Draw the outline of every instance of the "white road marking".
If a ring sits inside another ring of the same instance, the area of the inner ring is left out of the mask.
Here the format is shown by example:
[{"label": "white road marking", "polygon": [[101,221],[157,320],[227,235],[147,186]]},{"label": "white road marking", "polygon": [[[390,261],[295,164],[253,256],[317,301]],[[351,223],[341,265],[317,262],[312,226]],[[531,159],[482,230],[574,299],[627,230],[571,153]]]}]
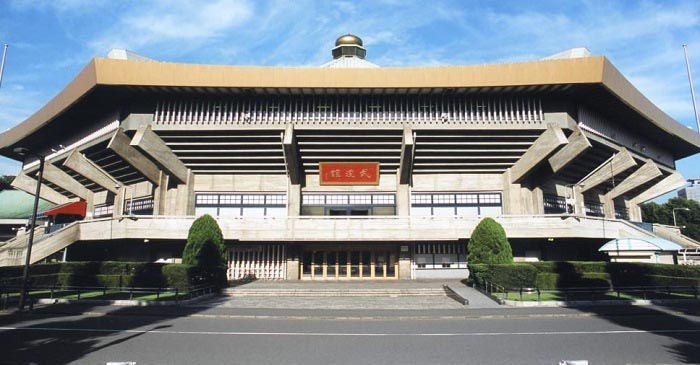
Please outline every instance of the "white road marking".
[{"label": "white road marking", "polygon": [[554,331],[532,332],[486,332],[464,333],[346,333],[300,332],[260,332],[194,331],[152,330],[116,329],[72,328],[36,327],[0,327],[0,331],[44,331],[83,332],[116,333],[156,334],[209,335],[248,336],[325,336],[368,337],[420,337],[481,336],[503,336],[558,335],[578,335],[601,334],[642,334],[646,333],[653,334],[678,333],[700,333],[700,329],[678,329],[656,330],[647,331],[643,330],[622,330],[600,331]]}]

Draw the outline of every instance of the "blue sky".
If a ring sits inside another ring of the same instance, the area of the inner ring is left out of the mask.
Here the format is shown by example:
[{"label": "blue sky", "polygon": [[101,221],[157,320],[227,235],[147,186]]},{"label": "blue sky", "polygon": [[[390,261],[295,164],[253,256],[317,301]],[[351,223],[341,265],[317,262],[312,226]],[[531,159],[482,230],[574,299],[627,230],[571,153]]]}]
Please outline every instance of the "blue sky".
[{"label": "blue sky", "polygon": [[[526,3],[522,1],[442,1],[418,2],[391,0],[377,1],[201,1],[6,0],[0,0],[0,42],[10,44],[0,96],[0,130],[11,128],[35,112],[55,95],[94,57],[104,57],[110,48],[125,48],[156,60],[176,62],[245,65],[315,66],[328,62],[335,37],[351,32],[362,37],[368,50],[367,60],[382,66],[450,65],[511,62],[535,60],[572,47],[587,47],[595,55],[606,55],[628,79],[659,107],[679,122],[696,128],[681,44],[687,43],[696,85],[700,80],[700,1],[539,1]],[[678,161],[678,168],[685,177],[700,177],[700,155]],[[19,163],[0,157],[0,174],[15,174],[19,168]]]}]

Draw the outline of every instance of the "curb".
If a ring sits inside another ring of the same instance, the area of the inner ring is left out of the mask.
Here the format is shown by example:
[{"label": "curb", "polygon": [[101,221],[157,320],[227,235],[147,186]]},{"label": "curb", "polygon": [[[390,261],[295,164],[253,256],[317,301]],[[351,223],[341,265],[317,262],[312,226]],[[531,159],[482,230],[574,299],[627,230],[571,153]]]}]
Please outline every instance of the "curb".
[{"label": "curb", "polygon": [[643,306],[652,305],[675,304],[700,303],[700,299],[668,299],[646,300],[611,300],[589,301],[541,301],[525,302],[510,300],[498,299],[498,302],[502,305],[516,307],[567,307],[590,306]]}]

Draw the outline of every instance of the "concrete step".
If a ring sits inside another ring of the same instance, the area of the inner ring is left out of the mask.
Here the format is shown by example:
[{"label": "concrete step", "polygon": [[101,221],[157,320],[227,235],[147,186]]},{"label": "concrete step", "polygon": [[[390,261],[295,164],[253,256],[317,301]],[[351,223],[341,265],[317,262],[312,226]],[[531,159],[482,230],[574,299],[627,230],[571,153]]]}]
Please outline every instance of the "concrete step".
[{"label": "concrete step", "polygon": [[275,288],[263,289],[257,288],[253,289],[239,288],[228,288],[221,291],[223,295],[231,297],[272,297],[276,296],[287,297],[399,297],[422,296],[444,296],[448,295],[444,288],[421,288],[399,289],[386,288],[378,289],[366,289],[362,288],[342,289],[333,288],[323,289],[316,289],[308,288],[298,289]]}]

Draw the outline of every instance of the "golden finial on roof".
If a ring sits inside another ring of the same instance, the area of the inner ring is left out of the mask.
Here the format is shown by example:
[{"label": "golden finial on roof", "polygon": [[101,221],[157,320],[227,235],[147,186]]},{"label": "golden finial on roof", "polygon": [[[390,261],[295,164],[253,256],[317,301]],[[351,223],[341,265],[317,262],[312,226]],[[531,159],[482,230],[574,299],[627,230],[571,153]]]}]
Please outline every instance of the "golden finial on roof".
[{"label": "golden finial on roof", "polygon": [[335,43],[336,46],[345,45],[357,45],[362,46],[363,44],[362,40],[358,37],[349,33],[338,38]]}]

